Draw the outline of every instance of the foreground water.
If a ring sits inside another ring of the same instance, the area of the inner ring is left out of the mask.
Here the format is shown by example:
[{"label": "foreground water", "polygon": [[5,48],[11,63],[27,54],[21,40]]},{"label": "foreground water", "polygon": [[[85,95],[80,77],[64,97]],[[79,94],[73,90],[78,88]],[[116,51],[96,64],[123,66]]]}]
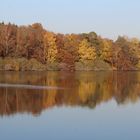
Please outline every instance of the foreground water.
[{"label": "foreground water", "polygon": [[140,100],[140,72],[77,72],[75,73],[53,72],[0,72],[0,139],[3,140],[72,140],[138,140],[140,139]]}]

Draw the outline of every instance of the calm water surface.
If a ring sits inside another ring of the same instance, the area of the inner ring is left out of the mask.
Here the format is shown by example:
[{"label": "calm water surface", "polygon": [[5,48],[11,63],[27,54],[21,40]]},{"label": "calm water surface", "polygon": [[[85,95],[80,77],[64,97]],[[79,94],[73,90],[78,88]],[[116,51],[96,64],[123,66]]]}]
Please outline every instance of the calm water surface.
[{"label": "calm water surface", "polygon": [[140,140],[140,72],[76,72],[74,73],[54,72],[0,72],[0,140]]}]

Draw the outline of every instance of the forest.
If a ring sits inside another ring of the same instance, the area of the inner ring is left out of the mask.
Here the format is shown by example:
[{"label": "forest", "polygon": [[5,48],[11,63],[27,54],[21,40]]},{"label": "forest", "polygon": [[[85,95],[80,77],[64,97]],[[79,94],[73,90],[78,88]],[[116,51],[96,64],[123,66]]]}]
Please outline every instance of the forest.
[{"label": "forest", "polygon": [[55,33],[45,29],[43,27],[40,23],[35,23],[31,25],[25,26],[18,26],[14,24],[1,22],[0,25],[0,70],[21,71],[43,71],[47,70],[66,71],[79,71],[86,70],[84,71],[97,70],[140,70],[140,40],[136,38],[130,38],[126,36],[120,36],[115,41],[110,39],[104,38],[94,32],[86,33],[74,34],[65,34]]}]

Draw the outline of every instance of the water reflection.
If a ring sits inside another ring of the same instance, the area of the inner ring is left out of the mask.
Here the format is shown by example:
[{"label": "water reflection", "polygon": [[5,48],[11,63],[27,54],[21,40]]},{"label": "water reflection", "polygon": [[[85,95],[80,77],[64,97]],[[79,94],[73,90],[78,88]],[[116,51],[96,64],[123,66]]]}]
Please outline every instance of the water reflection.
[{"label": "water reflection", "polygon": [[75,73],[53,72],[0,72],[0,83],[5,84],[3,83],[16,84],[33,85],[44,86],[59,87],[50,90],[48,89],[32,89],[28,88],[8,87],[0,87],[0,116],[16,114],[17,113],[30,113],[34,115],[38,115],[44,110],[56,106],[70,106],[74,107],[78,106],[83,107],[94,108],[101,103],[109,101],[113,99],[119,104],[134,103],[138,101],[140,96],[140,72],[81,72]]}]

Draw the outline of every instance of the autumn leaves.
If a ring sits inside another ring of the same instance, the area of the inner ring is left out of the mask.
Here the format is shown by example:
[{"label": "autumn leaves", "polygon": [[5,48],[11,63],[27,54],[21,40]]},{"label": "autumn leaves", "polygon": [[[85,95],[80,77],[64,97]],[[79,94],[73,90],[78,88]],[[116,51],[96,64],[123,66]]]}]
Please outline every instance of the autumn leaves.
[{"label": "autumn leaves", "polygon": [[85,39],[81,41],[79,45],[78,52],[80,57],[80,61],[89,60],[93,60],[93,62],[96,58],[96,51],[94,47],[90,46],[90,43]]},{"label": "autumn leaves", "polygon": [[[19,26],[11,24],[7,24],[1,23],[0,26],[0,57],[1,61],[8,58],[8,60],[17,59],[24,59],[28,61],[33,59],[38,62],[44,66],[46,70],[72,70],[70,71],[79,70],[106,70],[110,69],[115,70],[135,70],[140,69],[140,42],[137,38],[131,39],[124,37],[120,37],[114,42],[113,40],[105,39],[99,36],[95,32],[76,34],[56,34],[52,32],[48,31],[43,28],[41,24],[37,23],[27,26]],[[96,66],[100,64],[100,68]],[[25,65],[27,65],[25,61]],[[39,68],[34,68],[37,69]]]},{"label": "autumn leaves", "polygon": [[47,63],[48,62],[49,63],[53,63],[57,61],[57,54],[58,52],[56,43],[56,39],[55,34],[54,34],[50,32],[46,32],[46,34],[44,36],[44,51]]}]

